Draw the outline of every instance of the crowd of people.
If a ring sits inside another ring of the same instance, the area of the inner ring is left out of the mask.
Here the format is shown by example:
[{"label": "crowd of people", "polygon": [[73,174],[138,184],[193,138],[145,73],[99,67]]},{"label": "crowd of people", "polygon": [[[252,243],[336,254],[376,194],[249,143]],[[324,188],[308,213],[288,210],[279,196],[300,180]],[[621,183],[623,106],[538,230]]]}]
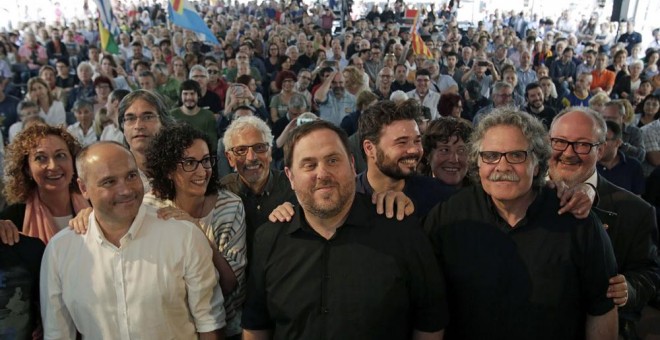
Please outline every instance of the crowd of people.
[{"label": "crowd of people", "polygon": [[[0,34],[0,101],[4,208],[0,213],[0,308],[0,338],[39,338],[314,339],[318,338],[403,339],[502,339],[638,339],[637,327],[644,313],[660,306],[660,265],[657,222],[660,200],[660,27],[653,30],[653,41],[645,42],[632,21],[622,22],[620,36],[607,19],[594,15],[575,21],[566,10],[557,20],[497,10],[474,26],[459,28],[455,2],[420,9],[419,27],[410,27],[405,4],[398,1],[335,28],[333,7],[275,3],[198,6],[199,12],[221,44],[211,45],[193,32],[171,25],[161,4],[115,4],[113,10],[122,31],[117,38],[118,54],[102,50],[94,21],[31,23],[19,31]],[[412,32],[424,42],[425,49],[412,44]]]}]

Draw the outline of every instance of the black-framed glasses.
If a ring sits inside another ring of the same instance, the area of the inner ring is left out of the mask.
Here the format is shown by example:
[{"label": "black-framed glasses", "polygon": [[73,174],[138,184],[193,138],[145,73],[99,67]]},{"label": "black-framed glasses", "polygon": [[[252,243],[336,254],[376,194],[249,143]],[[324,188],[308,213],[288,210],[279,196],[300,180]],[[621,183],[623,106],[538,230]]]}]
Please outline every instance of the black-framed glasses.
[{"label": "black-framed glasses", "polygon": [[160,117],[156,114],[152,113],[148,113],[140,116],[129,114],[125,115],[123,119],[123,125],[126,126],[131,126],[135,125],[139,121],[143,122],[144,123],[152,123],[156,122],[159,118]]},{"label": "black-framed glasses", "polygon": [[244,156],[248,153],[249,147],[250,149],[251,147],[254,152],[259,154],[267,152],[271,146],[267,143],[255,143],[257,144],[250,145],[246,145],[236,146],[230,149],[236,156]]},{"label": "black-framed glasses", "polygon": [[216,163],[216,156],[209,156],[199,160],[192,158],[188,158],[178,162],[182,167],[183,170],[187,172],[191,172],[196,171],[200,163],[204,169],[211,169]]},{"label": "black-framed glasses", "polygon": [[573,148],[573,151],[577,154],[589,154],[593,148],[598,146],[602,144],[602,142],[595,143],[575,141],[576,142],[572,142],[559,138],[550,138],[551,149],[558,151],[565,151],[569,145]]},{"label": "black-framed glasses", "polygon": [[513,151],[505,152],[490,151],[486,151],[478,152],[483,162],[489,164],[496,164],[500,162],[502,157],[505,157],[509,164],[518,164],[522,163],[526,161],[528,155],[528,151],[524,150],[517,150]]}]

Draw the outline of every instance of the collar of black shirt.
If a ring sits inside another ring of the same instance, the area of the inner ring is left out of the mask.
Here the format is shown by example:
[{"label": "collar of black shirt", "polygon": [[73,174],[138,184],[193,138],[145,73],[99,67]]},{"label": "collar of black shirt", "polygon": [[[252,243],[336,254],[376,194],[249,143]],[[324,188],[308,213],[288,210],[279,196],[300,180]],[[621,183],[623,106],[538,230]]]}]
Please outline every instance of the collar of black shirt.
[{"label": "collar of black shirt", "polygon": [[[375,206],[371,203],[370,197],[359,193],[356,193],[350,210],[348,216],[342,226],[337,231],[347,226],[366,227],[370,225],[370,220],[372,215],[376,210]],[[286,227],[286,234],[292,234],[298,231],[302,232],[311,233],[317,237],[321,237],[308,223],[305,218],[305,214],[303,208],[299,205],[297,205],[295,214],[292,219]]]}]

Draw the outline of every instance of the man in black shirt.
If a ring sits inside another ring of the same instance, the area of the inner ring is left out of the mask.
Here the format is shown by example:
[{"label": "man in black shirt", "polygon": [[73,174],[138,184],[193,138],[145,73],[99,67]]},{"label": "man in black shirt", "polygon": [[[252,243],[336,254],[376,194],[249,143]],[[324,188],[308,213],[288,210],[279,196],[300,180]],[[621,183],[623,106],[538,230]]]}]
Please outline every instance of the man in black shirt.
[{"label": "man in black shirt", "polygon": [[543,91],[541,87],[538,83],[534,82],[526,86],[525,93],[525,99],[528,105],[525,107],[525,111],[539,119],[548,130],[552,121],[552,120],[556,114],[555,110],[549,107],[544,105],[544,95]]},{"label": "man in black shirt", "polygon": [[359,174],[356,179],[358,192],[369,195],[389,191],[402,192],[412,200],[415,207],[415,213],[419,216],[424,216],[433,206],[449,197],[453,189],[436,179],[416,174],[416,169],[423,156],[423,149],[421,143],[421,136],[416,119],[421,116],[421,107],[416,100],[410,99],[398,105],[388,100],[379,102],[368,108],[361,114],[358,124],[358,134],[367,164],[367,170]]},{"label": "man in black shirt", "polygon": [[617,310],[608,295],[608,281],[617,271],[611,244],[603,227],[593,215],[581,220],[567,214],[558,215],[559,201],[555,192],[543,187],[551,152],[546,131],[540,122],[526,113],[503,107],[484,117],[472,135],[469,163],[476,185],[458,193],[429,213],[424,226],[429,230],[447,283],[447,293],[451,321],[446,330],[447,337],[459,339],[586,339],[617,339]]},{"label": "man in black shirt", "polygon": [[283,172],[278,170],[271,170],[273,137],[270,129],[264,121],[257,117],[249,116],[235,119],[228,127],[223,137],[226,155],[230,165],[236,172],[225,176],[221,180],[221,184],[234,193],[241,197],[245,208],[247,229],[246,236],[248,251],[251,250],[254,234],[257,228],[268,221],[268,216],[276,207],[285,202],[295,202],[295,196],[287,179]]},{"label": "man in black shirt", "polygon": [[417,338],[440,339],[448,317],[443,297],[444,286],[432,253],[430,245],[413,217],[399,222],[377,214],[369,198],[356,193],[354,174],[347,138],[343,130],[326,121],[315,121],[300,126],[293,130],[285,146],[285,171],[300,203],[290,223],[264,225],[256,233],[246,302],[244,306],[242,321],[244,339],[404,339]]}]

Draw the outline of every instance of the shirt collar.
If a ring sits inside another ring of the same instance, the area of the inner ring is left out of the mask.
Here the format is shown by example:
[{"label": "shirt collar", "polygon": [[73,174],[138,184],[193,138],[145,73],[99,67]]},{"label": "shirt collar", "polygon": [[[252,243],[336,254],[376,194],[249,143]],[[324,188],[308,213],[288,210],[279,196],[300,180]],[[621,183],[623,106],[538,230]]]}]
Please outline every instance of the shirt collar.
[{"label": "shirt collar", "polygon": [[[146,206],[142,203],[137,214],[132,223],[127,233],[121,239],[121,243],[123,244],[125,240],[131,240],[135,238],[141,228],[146,212]],[[95,211],[92,211],[89,218],[89,236],[99,244],[101,244],[104,242],[108,242],[96,220]]]},{"label": "shirt collar", "polygon": [[[347,217],[343,224],[338,230],[348,225],[358,227],[365,226],[369,226],[371,222],[370,220],[371,212],[375,212],[375,206],[366,204],[366,200],[363,195],[356,193]],[[305,215],[303,208],[299,205],[297,205],[295,214],[286,228],[286,233],[291,234],[299,230],[307,230],[316,234],[308,223],[304,217]]]},{"label": "shirt collar", "polygon": [[591,184],[596,189],[598,180],[597,182],[598,175],[597,170],[596,172],[594,168],[594,170],[593,174],[583,183]]},{"label": "shirt collar", "polygon": [[241,193],[246,197],[251,195],[256,196],[262,196],[264,195],[269,196],[273,188],[275,182],[273,178],[275,174],[272,169],[271,171],[270,169],[268,179],[263,191],[259,194],[255,194],[242,180],[239,174],[237,172],[236,177]]}]

